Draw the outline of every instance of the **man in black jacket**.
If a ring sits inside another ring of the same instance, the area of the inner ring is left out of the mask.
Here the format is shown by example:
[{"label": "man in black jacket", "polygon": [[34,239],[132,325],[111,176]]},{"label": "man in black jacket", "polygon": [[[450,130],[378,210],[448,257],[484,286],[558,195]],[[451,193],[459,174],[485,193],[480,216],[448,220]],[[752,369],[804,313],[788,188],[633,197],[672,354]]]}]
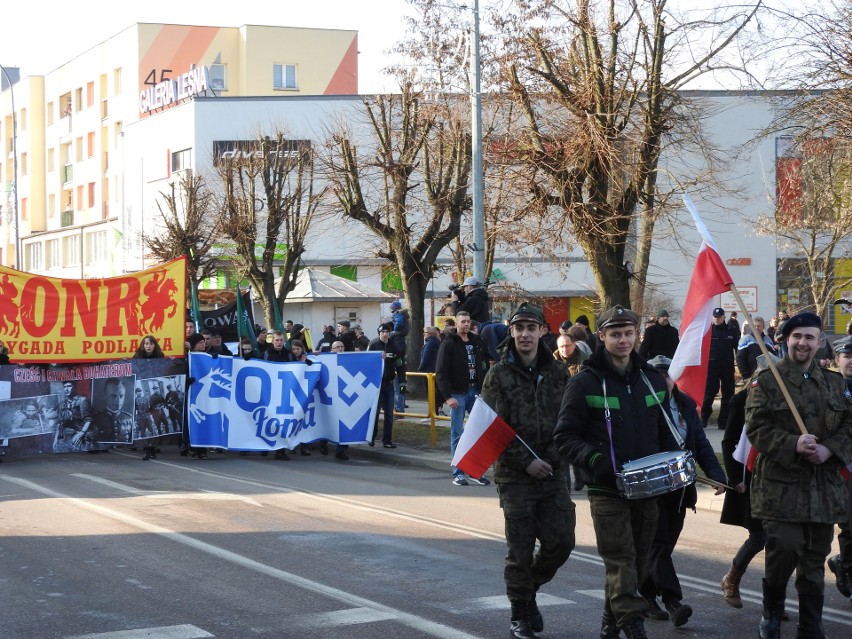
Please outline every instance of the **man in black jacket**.
[{"label": "man in black jacket", "polygon": [[713,405],[717,392],[721,389],[721,403],[718,421],[718,428],[722,430],[726,428],[730,402],[735,390],[734,370],[735,366],[735,356],[739,339],[739,335],[726,323],[725,312],[723,308],[715,308],[713,312],[713,323],[711,327],[711,338],[706,386],[701,411],[702,424],[706,428],[713,409]]},{"label": "man in black jacket", "polygon": [[658,356],[662,356],[672,359],[679,343],[679,333],[676,327],[672,326],[669,322],[669,315],[667,309],[661,309],[654,324],[647,328],[639,349],[639,353],[644,359],[648,360]]},{"label": "man in black jacket", "polygon": [[483,324],[490,321],[489,298],[488,294],[481,281],[476,276],[472,276],[465,279],[463,283],[461,292],[457,291],[453,291],[451,298],[451,304],[454,315],[463,311],[468,313],[473,321]]},{"label": "man in black jacket", "polygon": [[[380,325],[378,329],[378,338],[372,340],[368,348],[369,351],[383,351],[383,371],[379,397],[379,407],[384,414],[382,442],[384,448],[397,448],[392,439],[392,435],[394,411],[394,380],[399,379],[400,392],[404,395],[406,391],[406,374],[403,356],[389,338],[394,326],[390,321]],[[378,427],[378,411],[370,446],[374,444]]]},{"label": "man in black jacket", "polygon": [[615,474],[626,462],[664,451],[677,450],[678,446],[666,422],[662,408],[668,401],[667,388],[662,376],[634,352],[639,320],[634,312],[619,305],[605,311],[598,320],[598,336],[602,345],[584,364],[583,368],[569,383],[564,394],[553,439],[561,455],[570,462],[579,466],[587,476],[588,498],[599,550],[606,571],[605,602],[600,638],[615,639],[622,630],[629,639],[647,639],[644,629],[643,614],[649,606],[637,590],[647,575],[650,549],[658,517],[657,499],[628,500],[622,497],[617,487]]},{"label": "man in black jacket", "polygon": [[[465,414],[471,411],[476,398],[481,390],[487,367],[487,350],[481,338],[471,331],[471,315],[465,311],[461,311],[455,316],[456,330],[448,334],[442,343],[438,353],[436,369],[436,383],[451,410],[451,459],[454,454],[463,430]],[[458,486],[469,485],[464,472],[452,466],[453,483]],[[474,483],[487,486],[491,482],[484,476],[480,478],[470,478]]]}]

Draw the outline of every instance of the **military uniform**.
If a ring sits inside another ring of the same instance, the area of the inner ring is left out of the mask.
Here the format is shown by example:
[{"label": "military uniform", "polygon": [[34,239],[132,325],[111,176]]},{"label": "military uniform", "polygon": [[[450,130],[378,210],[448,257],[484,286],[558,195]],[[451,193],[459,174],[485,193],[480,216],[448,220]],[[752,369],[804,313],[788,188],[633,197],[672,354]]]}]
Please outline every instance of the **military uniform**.
[{"label": "military uniform", "polygon": [[[776,366],[809,434],[833,453],[824,464],[811,463],[797,452],[797,443],[801,433],[771,371],[764,371],[754,380],[746,402],[746,426],[749,439],[759,453],[751,483],[752,515],[763,520],[767,537],[764,588],[764,622],[761,626],[761,636],[779,636],[772,627],[783,611],[786,585],[793,571],[797,571],[796,585],[800,605],[799,638],[822,637],[821,620],[824,585],[824,562],[830,551],[835,523],[845,517],[846,495],[840,468],[852,459],[852,399],[841,376],[821,368],[813,360],[806,372],[791,361],[789,353]],[[787,321],[794,324],[785,337],[798,326],[815,326],[801,323],[798,316]]]},{"label": "military uniform", "polygon": [[[60,422],[57,432],[57,439],[71,441],[75,435],[89,426],[92,420],[91,404],[87,398],[81,395],[75,395],[64,400],[59,410]],[[85,445],[82,440],[79,445],[79,448],[84,449]]]},{"label": "military uniform", "polygon": [[[517,439],[511,442],[494,464],[494,477],[504,515],[507,546],[504,573],[507,595],[513,610],[513,617],[535,608],[532,614],[540,616],[535,605],[536,592],[544,584],[550,581],[568,558],[575,545],[575,506],[570,496],[560,457],[552,438],[564,388],[569,378],[567,367],[556,362],[540,340],[535,361],[526,367],[515,350],[514,339],[510,337],[500,352],[500,361],[491,368],[485,377],[481,397],[517,434],[534,451],[535,455]],[[524,303],[511,318],[516,321],[533,321],[542,325],[545,317],[538,308]],[[537,457],[551,465],[552,475],[541,480],[532,476],[526,470]],[[540,630],[542,626],[533,622],[532,631]],[[536,539],[540,542],[539,550],[535,553]],[[520,634],[512,636],[533,636]]]},{"label": "military uniform", "polygon": [[91,433],[96,443],[132,443],[133,439],[133,418],[128,412],[124,411],[112,412],[106,409],[104,409],[95,414],[92,421]]}]

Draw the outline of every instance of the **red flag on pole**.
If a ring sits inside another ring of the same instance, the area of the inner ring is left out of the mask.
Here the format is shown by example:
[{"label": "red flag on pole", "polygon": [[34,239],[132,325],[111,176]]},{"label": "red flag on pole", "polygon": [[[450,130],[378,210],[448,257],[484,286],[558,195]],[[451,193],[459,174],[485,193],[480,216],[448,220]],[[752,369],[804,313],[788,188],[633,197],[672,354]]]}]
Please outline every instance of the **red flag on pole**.
[{"label": "red flag on pole", "polygon": [[682,319],[681,338],[669,369],[669,376],[677,382],[679,388],[694,400],[700,406],[703,401],[707,376],[713,310],[717,296],[731,288],[733,282],[703,221],[688,195],[684,194],[683,200],[693,219],[702,240],[687,294]]},{"label": "red flag on pole", "polygon": [[481,477],[484,473],[503,452],[516,436],[515,431],[487,405],[481,397],[477,397],[457,446],[451,463],[472,477]]}]

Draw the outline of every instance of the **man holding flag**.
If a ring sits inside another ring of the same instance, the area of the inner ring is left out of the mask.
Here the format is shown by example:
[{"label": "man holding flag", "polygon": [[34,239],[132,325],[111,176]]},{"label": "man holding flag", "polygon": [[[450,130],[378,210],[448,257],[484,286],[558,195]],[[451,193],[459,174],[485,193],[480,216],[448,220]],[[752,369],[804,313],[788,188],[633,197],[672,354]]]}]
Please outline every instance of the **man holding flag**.
[{"label": "man holding flag", "polygon": [[780,624],[784,609],[787,583],[793,572],[798,573],[795,582],[799,604],[798,639],[823,639],[822,616],[824,596],[824,563],[831,549],[835,523],[846,518],[846,493],[840,470],[852,460],[852,399],[841,376],[822,368],[814,360],[821,339],[822,319],[812,312],[802,312],[786,321],[781,330],[788,347],[776,370],[761,372],[753,382],[746,403],[746,426],[748,437],[759,454],[752,479],[752,513],[762,520],[767,537],[763,594],[763,616],[759,628],[760,639],[780,639]]},{"label": "man holding flag", "polygon": [[[505,561],[504,576],[508,598],[511,604],[510,636],[516,639],[535,639],[544,626],[542,616],[536,604],[536,592],[544,584],[550,581],[568,558],[575,544],[575,507],[569,493],[560,458],[553,441],[553,434],[564,388],[569,377],[567,367],[558,364],[539,339],[546,333],[544,315],[541,309],[528,303],[522,303],[510,318],[510,335],[500,353],[501,359],[486,375],[480,399],[515,430],[517,437],[511,441],[496,461],[494,475],[504,516],[508,550]],[[473,431],[475,419],[473,413],[464,432]],[[540,543],[539,551],[534,553],[537,538]]]},{"label": "man holding flag", "polygon": [[[847,491],[847,516],[845,521],[838,522],[841,531],[838,536],[840,553],[830,558],[827,563],[830,570],[834,573],[838,590],[848,599],[852,594],[852,529],[849,528],[852,524],[852,468],[848,467],[842,473],[846,481]],[[852,396],[852,335],[848,335],[832,343],[836,354],[835,362],[846,384],[847,392]]]}]

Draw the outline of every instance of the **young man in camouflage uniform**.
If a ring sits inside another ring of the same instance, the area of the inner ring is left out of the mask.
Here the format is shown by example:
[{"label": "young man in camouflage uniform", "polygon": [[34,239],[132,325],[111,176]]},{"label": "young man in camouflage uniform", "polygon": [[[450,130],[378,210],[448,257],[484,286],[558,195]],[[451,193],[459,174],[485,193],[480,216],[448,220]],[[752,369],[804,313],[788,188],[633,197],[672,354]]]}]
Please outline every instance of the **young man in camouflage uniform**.
[{"label": "young man in camouflage uniform", "polygon": [[[510,636],[514,639],[535,639],[544,626],[542,616],[536,604],[536,593],[540,586],[550,581],[568,558],[575,544],[575,508],[569,493],[560,458],[552,439],[563,391],[569,376],[567,368],[556,362],[541,340],[545,323],[542,309],[524,302],[510,318],[510,337],[500,353],[500,360],[485,376],[481,398],[512,427],[533,452],[515,439],[496,461],[494,475],[505,520],[505,531],[508,547],[504,571],[507,593],[512,609]],[[540,550],[534,554],[537,538],[540,543]]]},{"label": "young man in camouflage uniform", "polygon": [[803,421],[808,434],[802,434],[771,371],[764,371],[753,381],[746,405],[746,426],[748,438],[759,453],[751,485],[752,514],[762,520],[767,537],[763,591],[763,616],[759,629],[760,639],[780,639],[780,622],[784,610],[786,586],[794,570],[798,573],[795,582],[799,603],[798,639],[823,639],[822,614],[824,595],[824,564],[831,548],[835,522],[845,519],[846,498],[844,482],[838,470],[852,460],[852,400],[841,376],[820,367],[814,362],[821,335],[821,319],[813,313],[803,312],[786,321],[781,329],[788,351],[776,367]]},{"label": "young man in camouflage uniform", "polygon": [[[837,589],[846,598],[852,597],[852,531],[849,526],[852,522],[852,479],[846,479],[847,493],[847,513],[846,520],[839,522],[840,531],[838,538],[840,553],[830,558],[827,563],[828,567],[835,576]],[[835,361],[839,371],[844,378],[848,392],[852,393],[852,335],[848,335],[832,343],[836,354]]]},{"label": "young man in camouflage uniform", "polygon": [[639,592],[639,586],[647,576],[650,549],[658,519],[657,499],[626,500],[617,489],[615,473],[625,462],[664,451],[677,450],[678,446],[666,422],[662,406],[668,403],[666,383],[660,374],[646,363],[634,350],[638,332],[639,318],[633,311],[616,305],[604,312],[598,320],[598,336],[603,345],[584,363],[584,367],[570,382],[564,394],[554,437],[560,453],[570,462],[579,466],[586,476],[589,502],[599,553],[604,562],[606,573],[604,610],[600,638],[616,639],[621,629],[629,639],[646,639],[643,616],[649,605]]}]

